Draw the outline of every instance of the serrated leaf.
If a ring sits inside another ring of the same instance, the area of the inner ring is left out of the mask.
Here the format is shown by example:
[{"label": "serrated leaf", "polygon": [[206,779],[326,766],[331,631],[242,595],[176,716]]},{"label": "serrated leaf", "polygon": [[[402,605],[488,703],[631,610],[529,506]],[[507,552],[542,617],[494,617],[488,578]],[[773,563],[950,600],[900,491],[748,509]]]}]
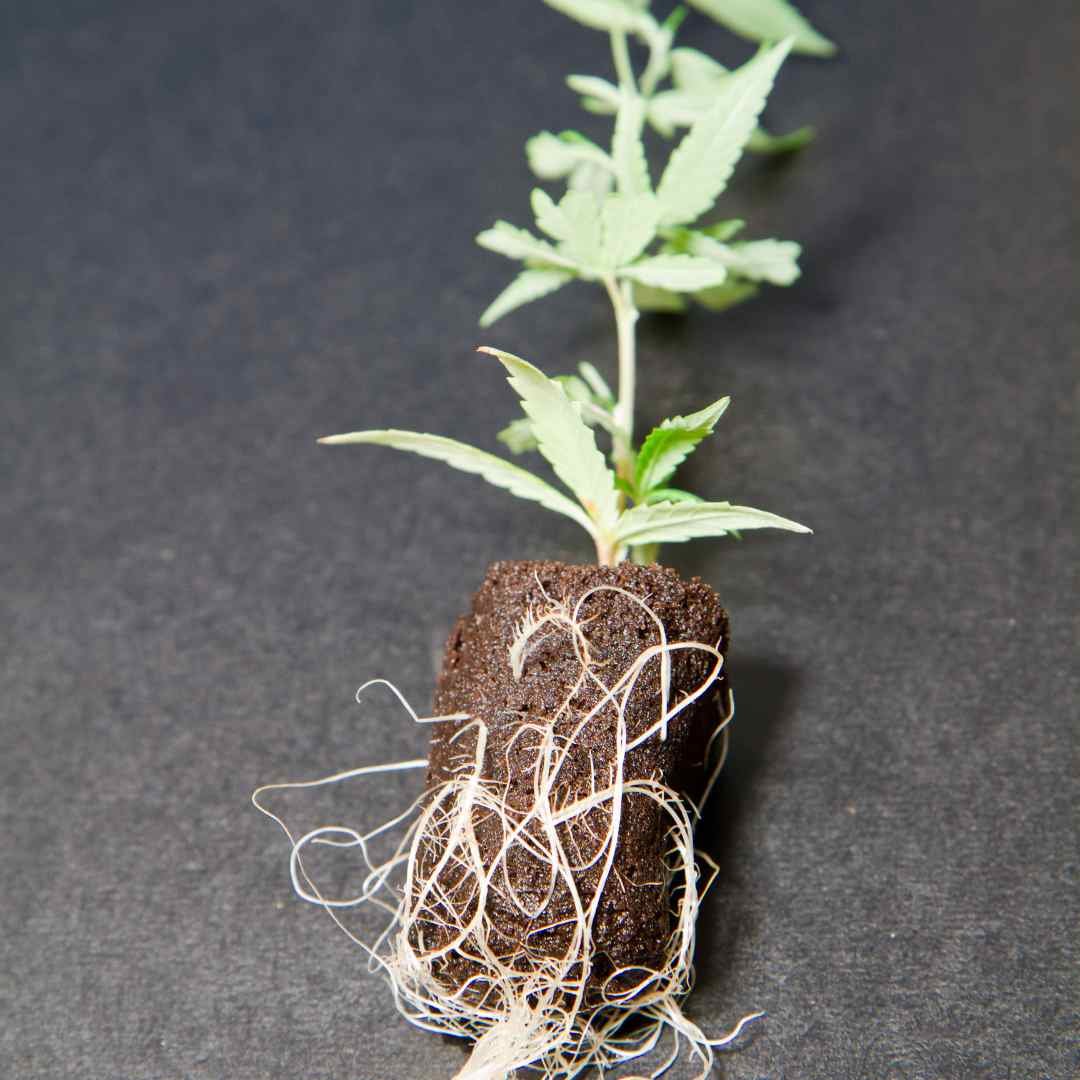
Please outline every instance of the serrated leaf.
[{"label": "serrated leaf", "polygon": [[778,285],[790,285],[799,275],[798,259],[802,249],[796,242],[767,239],[729,244],[717,240],[702,230],[675,230],[669,243],[691,254],[720,263],[734,276],[755,281],[765,281]]},{"label": "serrated leaf", "polygon": [[712,260],[689,255],[673,254],[660,254],[639,261],[620,270],[620,275],[642,284],[677,292],[694,292],[721,284],[726,276],[726,269],[720,264]]},{"label": "serrated leaf", "polygon": [[678,313],[685,312],[687,305],[685,297],[672,291],[642,284],[634,281],[633,288],[633,300],[635,306],[639,311],[661,313]]},{"label": "serrated leaf", "polygon": [[597,445],[594,433],[581,418],[578,405],[571,402],[562,386],[522,359],[497,349],[484,347],[480,350],[496,357],[509,373],[509,382],[521,399],[523,409],[531,421],[541,454],[546,458],[561,481],[575,494],[595,526],[600,538],[609,540],[614,534],[619,512],[614,477]]},{"label": "serrated leaf", "polygon": [[575,275],[570,271],[553,270],[527,269],[521,272],[492,303],[481,316],[479,322],[482,327],[490,326],[500,318],[519,307],[553,292],[574,279]]},{"label": "serrated leaf", "polygon": [[812,27],[793,5],[784,0],[687,0],[695,7],[739,35],[758,42],[773,43],[792,37],[794,52],[827,58],[835,53],[836,46]]},{"label": "serrated leaf", "polygon": [[711,434],[717,422],[730,404],[730,397],[724,397],[701,410],[687,416],[677,416],[665,420],[646,437],[635,461],[635,487],[642,498],[647,497],[654,489],[663,487],[686,458],[704,438]]},{"label": "serrated leaf", "polygon": [[616,0],[543,0],[548,6],[590,28],[609,32],[640,33],[647,27],[647,23],[652,21],[642,10],[634,5]]},{"label": "serrated leaf", "polygon": [[801,246],[795,242],[772,239],[765,239],[728,245],[724,259],[729,271],[741,277],[757,281],[765,281],[777,285],[789,285],[800,276],[798,261],[801,252]]},{"label": "serrated leaf", "polygon": [[693,299],[711,311],[718,312],[724,311],[755,296],[759,290],[755,284],[735,278],[731,278],[721,285],[694,293]]},{"label": "serrated leaf", "polygon": [[655,94],[648,103],[648,119],[657,131],[669,138],[677,127],[689,127],[706,114],[716,99],[717,93],[713,90],[698,91],[676,90],[668,90]]},{"label": "serrated leaf", "polygon": [[601,212],[601,202],[592,193],[572,190],[565,193],[558,205],[559,227],[564,231],[558,251],[577,265],[593,268],[604,266],[603,243],[604,230]]},{"label": "serrated leaf", "polygon": [[622,93],[617,86],[604,79],[595,76],[579,75],[574,74],[566,78],[567,85],[573,90],[586,98],[596,102],[603,107],[603,111],[615,114],[622,99]]},{"label": "serrated leaf", "polygon": [[643,193],[631,196],[616,194],[608,195],[602,206],[602,260],[605,267],[611,270],[616,270],[629,264],[643,252],[655,236],[660,214],[659,204],[652,194]]},{"label": "serrated leaf", "polygon": [[651,185],[641,133],[645,115],[645,100],[636,93],[627,92],[622,95],[616,118],[612,146],[612,159],[619,192],[628,196],[651,193]]},{"label": "serrated leaf", "polygon": [[755,153],[764,154],[780,154],[793,152],[802,148],[812,141],[816,134],[814,126],[805,125],[782,135],[775,135],[758,126],[747,141],[747,149]]},{"label": "serrated leaf", "polygon": [[531,206],[538,228],[557,241],[561,242],[569,233],[570,227],[560,208],[546,191],[540,188],[535,188],[531,193]]},{"label": "serrated leaf", "polygon": [[613,169],[611,158],[604,150],[577,132],[566,131],[559,134],[543,131],[526,141],[526,154],[531,169],[540,178],[546,180],[556,180],[565,178],[578,166],[584,163],[590,163],[609,170]]},{"label": "serrated leaf", "polygon": [[461,471],[481,476],[490,483],[522,498],[537,502],[548,509],[569,517],[595,536],[595,527],[579,506],[548,483],[524,469],[496,456],[455,440],[435,435],[391,429],[362,431],[322,438],[318,442],[330,445],[361,443],[386,446],[442,461]]},{"label": "serrated leaf", "polygon": [[647,495],[645,500],[647,505],[654,505],[662,503],[681,503],[686,502],[699,503],[705,501],[698,496],[690,492],[675,488],[660,488],[654,490]]},{"label": "serrated leaf", "polygon": [[486,249],[513,259],[535,259],[544,263],[569,269],[578,269],[572,260],[561,254],[551,245],[536,237],[527,230],[521,229],[503,221],[497,221],[493,227],[480,233],[476,238],[477,244]]},{"label": "serrated leaf", "polygon": [[737,530],[760,528],[777,528],[802,533],[810,533],[809,529],[793,521],[768,512],[741,506],[734,506],[726,502],[686,502],[677,504],[665,503],[653,506],[639,505],[624,512],[619,523],[617,542],[623,546],[679,542],[709,536],[721,536]]},{"label": "serrated leaf", "polygon": [[710,209],[727,182],[747,140],[754,129],[778,70],[790,48],[789,40],[761,53],[731,75],[726,85],[706,113],[697,120],[672,154],[657,191],[663,210],[662,223],[681,224],[691,222]]}]

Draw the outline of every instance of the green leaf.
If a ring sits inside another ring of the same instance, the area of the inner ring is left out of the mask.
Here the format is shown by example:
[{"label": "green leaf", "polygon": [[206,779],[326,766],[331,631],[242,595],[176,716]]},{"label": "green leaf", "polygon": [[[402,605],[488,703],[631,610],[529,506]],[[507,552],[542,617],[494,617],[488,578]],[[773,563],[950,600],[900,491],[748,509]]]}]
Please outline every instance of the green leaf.
[{"label": "green leaf", "polygon": [[579,506],[549,484],[525,470],[496,456],[455,440],[436,435],[390,429],[362,431],[322,438],[318,442],[330,445],[360,443],[386,446],[442,461],[459,470],[481,476],[490,483],[522,498],[537,502],[548,509],[569,517],[595,536],[593,524]]},{"label": "green leaf", "polygon": [[690,492],[675,488],[660,488],[652,491],[646,496],[645,501],[647,505],[654,505],[662,503],[673,503],[690,502],[697,503],[705,501],[698,496]]},{"label": "green leaf", "polygon": [[691,222],[710,209],[726,185],[745,143],[754,129],[778,70],[790,48],[789,40],[761,53],[733,74],[708,111],[697,120],[672,154],[656,192],[663,207],[663,224],[679,224]]},{"label": "green leaf", "polygon": [[573,270],[578,268],[573,261],[560,254],[554,247],[533,235],[527,230],[518,228],[504,221],[497,221],[493,227],[480,233],[475,239],[479,246],[510,258],[522,260],[531,259]]},{"label": "green leaf", "polygon": [[610,156],[601,148],[576,132],[566,131],[556,135],[544,130],[526,141],[526,154],[531,169],[540,179],[555,180],[566,178],[578,165],[590,163],[610,171],[614,167]]},{"label": "green leaf", "polygon": [[717,422],[730,404],[730,397],[724,397],[701,410],[687,416],[677,416],[665,420],[646,437],[635,461],[635,487],[643,498],[655,489],[663,487],[686,458],[704,438],[711,434]]},{"label": "green leaf", "polygon": [[677,542],[703,537],[724,535],[737,530],[772,527],[808,534],[809,529],[795,522],[771,513],[748,507],[734,506],[726,502],[684,502],[675,504],[665,503],[653,506],[639,505],[624,512],[619,523],[617,542],[622,546]]},{"label": "green leaf", "polygon": [[660,254],[639,261],[620,270],[620,275],[642,284],[677,292],[693,292],[721,284],[726,277],[726,270],[722,265],[712,260],[688,255],[674,254]]},{"label": "green leaf", "polygon": [[693,299],[706,308],[715,312],[722,312],[757,295],[758,288],[755,284],[734,278],[730,278],[726,282],[718,286],[694,293]]},{"label": "green leaf", "polygon": [[570,271],[556,270],[526,269],[520,273],[492,303],[481,316],[479,322],[482,327],[487,327],[508,313],[525,304],[548,295],[574,279],[575,275]]},{"label": "green leaf", "polygon": [[796,8],[785,0],[688,0],[692,5],[741,36],[758,42],[773,43],[792,37],[794,52],[828,58],[836,52],[836,45],[815,30]]},{"label": "green leaf", "polygon": [[635,195],[611,194],[605,199],[601,210],[602,228],[601,256],[603,265],[608,269],[615,270],[625,266],[641,255],[655,236],[660,214],[659,202],[652,194],[643,193]]},{"label": "green leaf", "polygon": [[593,395],[596,402],[606,408],[612,408],[615,403],[615,396],[607,382],[593,365],[587,362],[582,362],[577,365],[582,378],[587,383]]},{"label": "green leaf", "polygon": [[711,238],[721,242],[725,242],[733,237],[745,227],[745,220],[736,218],[714,223],[699,230]]},{"label": "green leaf", "polygon": [[619,513],[613,472],[607,467],[604,456],[597,447],[594,433],[580,417],[580,405],[571,402],[562,386],[522,359],[497,349],[483,347],[479,350],[495,356],[509,372],[509,382],[521,399],[523,409],[531,421],[541,454],[548,460],[558,477],[576,495],[592,521],[601,540],[609,541],[614,533]]},{"label": "green leaf", "polygon": [[696,90],[715,91],[730,74],[729,69],[709,56],[695,49],[683,47],[672,50],[671,57],[671,65],[672,79],[676,87],[683,90]]},{"label": "green leaf", "polygon": [[614,177],[611,169],[605,168],[590,162],[582,162],[571,172],[567,181],[568,189],[587,192],[602,198],[610,192],[614,185]]},{"label": "green leaf", "polygon": [[646,32],[653,21],[647,14],[635,5],[617,0],[543,0],[547,5],[587,27],[598,30],[610,32],[639,33]]},{"label": "green leaf", "polygon": [[793,152],[802,148],[815,138],[815,128],[810,125],[805,125],[782,135],[774,135],[759,126],[751,135],[747,143],[747,149],[755,153],[764,154],[780,154]]},{"label": "green leaf", "polygon": [[566,78],[567,85],[585,98],[596,103],[596,107],[589,110],[601,113],[616,113],[623,96],[619,87],[599,77],[582,75],[571,75]]},{"label": "green leaf", "polygon": [[789,285],[799,277],[800,271],[798,264],[801,248],[797,243],[772,239],[765,239],[728,245],[723,260],[729,271],[741,277],[756,281],[764,281],[777,285]]},{"label": "green leaf", "polygon": [[675,292],[650,286],[635,282],[633,286],[633,298],[635,306],[638,310],[645,312],[672,313],[680,313],[686,311],[687,305],[684,297]]},{"label": "green leaf", "polygon": [[681,229],[669,233],[669,243],[678,250],[685,251],[692,255],[714,261],[724,266],[734,276],[755,281],[765,281],[778,285],[789,285],[799,277],[798,259],[802,248],[795,242],[769,239],[728,244],[717,240],[704,231]]},{"label": "green leaf", "polygon": [[611,155],[620,194],[629,196],[651,193],[651,185],[641,133],[645,114],[645,100],[636,93],[628,92],[622,94],[615,124]]},{"label": "green leaf", "polygon": [[565,193],[558,205],[564,234],[558,250],[576,264],[592,268],[604,265],[603,241],[604,229],[601,213],[601,202],[595,196],[587,192],[572,190]]},{"label": "green leaf", "polygon": [[537,442],[529,418],[522,417],[514,420],[498,432],[496,438],[505,445],[513,454],[521,454],[537,449]]}]

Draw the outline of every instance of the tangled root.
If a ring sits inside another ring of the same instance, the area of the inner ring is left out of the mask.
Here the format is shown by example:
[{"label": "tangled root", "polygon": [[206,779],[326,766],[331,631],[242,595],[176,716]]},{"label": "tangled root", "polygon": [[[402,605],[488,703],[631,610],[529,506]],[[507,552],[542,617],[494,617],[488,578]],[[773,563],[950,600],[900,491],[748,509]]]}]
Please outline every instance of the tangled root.
[{"label": "tangled root", "polygon": [[[415,1026],[473,1041],[472,1053],[455,1080],[501,1080],[520,1067],[546,1080],[564,1080],[594,1069],[604,1072],[667,1046],[663,1059],[648,1075],[657,1078],[686,1051],[700,1064],[699,1079],[711,1072],[715,1049],[730,1044],[760,1012],[744,1017],[725,1037],[709,1039],[679,1006],[692,987],[695,922],[700,902],[717,872],[713,861],[693,847],[693,825],[723,763],[733,706],[730,696],[710,740],[705,791],[696,805],[655,778],[626,778],[623,766],[627,752],[651,739],[665,740],[671,720],[714,686],[724,661],[717,647],[699,642],[668,642],[662,623],[641,599],[612,585],[587,591],[573,607],[550,599],[522,619],[508,661],[519,679],[537,639],[551,634],[566,635],[580,664],[580,681],[548,722],[525,724],[536,741],[529,807],[509,807],[503,784],[484,778],[487,725],[467,716],[420,718],[391,683],[375,679],[358,689],[357,700],[374,684],[389,687],[416,723],[464,720],[454,738],[475,732],[471,754],[451,778],[426,790],[405,812],[365,833],[342,825],[323,826],[297,836],[261,800],[268,792],[335,784],[352,778],[426,767],[425,759],[353,769],[310,782],[266,785],[252,795],[255,806],[279,824],[291,842],[290,871],[294,889],[302,899],[322,906],[369,957],[369,968],[387,977],[399,1011]],[[613,868],[620,823],[628,799],[649,799],[666,820],[665,887],[672,927],[659,964],[613,970],[597,983],[593,925]],[[603,666],[590,653],[580,612],[588,597],[603,590],[621,593],[646,610],[656,628],[656,638],[610,686],[603,681]],[[358,894],[337,899],[323,894],[305,868],[302,856],[310,844],[359,849],[367,872]],[[604,710],[612,717],[616,750],[604,775],[592,774],[588,790],[568,794],[559,772],[579,747],[581,732]],[[648,667],[661,675],[657,714],[647,729],[628,732],[625,712],[631,694]],[[671,701],[671,657],[682,649],[712,656],[712,671],[692,693]],[[490,916],[495,903],[512,906],[536,926],[526,939],[509,950]],[[371,905],[385,912],[390,921],[373,941],[365,941],[342,922],[342,909]],[[512,866],[523,859],[543,868],[541,895],[518,889]],[[600,691],[596,706],[574,712],[576,692],[588,684]],[[386,857],[375,856],[373,842],[396,832],[401,835]],[[495,853],[478,839],[478,829],[490,837],[494,822],[502,842]],[[572,913],[551,922],[552,900],[557,894]],[[554,720],[573,717],[570,735],[556,736]],[[582,872],[591,868],[595,885],[582,889]],[[533,934],[546,934],[546,947],[530,947]]]}]

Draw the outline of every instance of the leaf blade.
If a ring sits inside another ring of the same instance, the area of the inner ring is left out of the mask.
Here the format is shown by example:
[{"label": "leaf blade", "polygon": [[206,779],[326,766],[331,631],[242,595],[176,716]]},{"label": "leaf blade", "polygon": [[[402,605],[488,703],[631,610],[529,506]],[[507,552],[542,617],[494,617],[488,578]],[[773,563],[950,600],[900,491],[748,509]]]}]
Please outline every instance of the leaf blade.
[{"label": "leaf blade", "polygon": [[521,399],[523,409],[531,421],[540,453],[546,458],[561,481],[575,494],[602,538],[614,535],[618,519],[618,507],[614,476],[597,446],[594,432],[581,419],[579,408],[571,402],[562,386],[519,357],[490,347],[481,347],[480,351],[495,356],[509,373],[509,382]]},{"label": "leaf blade", "polygon": [[723,502],[682,502],[635,506],[623,513],[617,535],[618,542],[624,546],[687,541],[691,539],[723,535],[739,530],[759,528],[777,528],[800,533],[811,533],[809,529],[798,523],[769,512]]},{"label": "leaf blade", "polygon": [[662,224],[675,225],[691,222],[710,209],[725,187],[748,139],[753,131],[780,66],[790,49],[789,39],[758,55],[731,75],[711,106],[693,125],[672,154],[656,191],[663,208]]},{"label": "leaf blade", "polygon": [[771,43],[792,37],[794,51],[806,55],[829,57],[836,53],[836,45],[817,31],[801,13],[788,0],[687,0],[690,4],[739,35],[758,42]]},{"label": "leaf blade", "polygon": [[571,518],[593,535],[593,525],[581,508],[551,485],[522,468],[494,455],[446,437],[396,429],[376,429],[323,437],[317,441],[325,445],[365,444],[386,446],[441,461],[461,471],[481,476],[490,483],[524,499],[536,502],[548,509]]},{"label": "leaf blade", "polygon": [[722,284],[727,275],[726,267],[716,261],[691,255],[675,254],[661,254],[638,261],[619,270],[620,275],[645,285],[676,292],[694,292]]},{"label": "leaf blade", "polygon": [[712,433],[716,424],[730,404],[730,397],[723,397],[705,408],[687,416],[677,416],[665,420],[651,431],[644,441],[635,461],[635,488],[642,498],[647,497],[653,490],[665,486],[676,470],[702,440]]},{"label": "leaf blade", "polygon": [[548,295],[574,280],[575,275],[571,271],[556,270],[526,269],[519,274],[496,298],[482,314],[479,321],[480,326],[487,327],[512,311],[523,305]]}]

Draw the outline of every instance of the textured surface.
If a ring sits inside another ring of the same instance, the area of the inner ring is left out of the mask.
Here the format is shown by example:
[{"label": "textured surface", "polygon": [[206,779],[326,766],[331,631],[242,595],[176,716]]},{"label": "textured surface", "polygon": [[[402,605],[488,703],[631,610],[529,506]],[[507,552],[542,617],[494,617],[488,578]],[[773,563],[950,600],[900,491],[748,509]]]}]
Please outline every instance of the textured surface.
[{"label": "textured surface", "polygon": [[[0,837],[0,1074],[27,1078],[421,1080],[451,1075],[460,1051],[398,1022],[384,989],[323,914],[291,898],[282,837],[245,804],[254,783],[420,754],[428,741],[388,694],[350,700],[367,676],[390,675],[417,706],[429,700],[441,643],[493,558],[586,558],[575,526],[438,467],[383,450],[316,448],[314,435],[390,423],[494,443],[493,430],[515,407],[501,375],[471,348],[485,339],[558,372],[585,358],[611,369],[610,318],[601,294],[576,287],[479,335],[474,319],[510,276],[509,263],[472,247],[472,235],[500,215],[523,223],[529,182],[520,149],[527,133],[582,123],[562,74],[607,70],[605,43],[533,0],[423,5],[400,1],[21,0],[0,17],[0,266],[0,606]],[[641,420],[734,395],[712,448],[695,456],[687,480],[708,495],[756,504],[812,524],[815,537],[755,535],[740,544],[700,543],[672,553],[674,565],[715,585],[734,618],[739,709],[730,767],[704,831],[724,873],[704,915],[695,1018],[717,1030],[754,1007],[771,1016],[723,1067],[729,1080],[1066,1079],[1078,1068],[1075,587],[1077,285],[1077,11],[1067,0],[880,4],[808,0],[802,6],[845,51],[832,65],[799,60],[783,73],[769,124],[818,123],[821,141],[788,166],[750,163],[725,207],[807,247],[805,282],[726,315],[642,323]],[[339,793],[337,816],[370,821],[419,782],[416,774]],[[721,48],[727,36],[695,15],[683,28],[686,43]]]},{"label": "textured surface", "polygon": [[[624,676],[634,679],[620,715],[628,744],[656,725],[660,708],[671,708],[684,698],[701,695],[673,718],[662,739],[656,734],[624,755],[623,780],[653,779],[696,800],[704,790],[707,749],[728,701],[724,674],[715,677],[718,658],[700,649],[669,652],[670,687],[662,704],[659,659],[650,660],[635,678],[630,672],[645,650],[662,645],[657,620],[663,627],[665,643],[696,642],[729,654],[728,622],[716,593],[698,579],[685,582],[667,567],[571,565],[547,561],[499,561],[489,569],[466,614],[457,621],[447,643],[433,704],[436,715],[468,714],[469,720],[446,720],[432,727],[428,783],[433,787],[476,772],[477,718],[486,726],[481,778],[506,789],[501,801],[520,816],[533,813],[542,777],[539,728],[549,728],[568,753],[554,772],[551,805],[557,810],[612,785],[616,759],[616,710],[605,702],[604,692],[621,694]],[[595,988],[606,983],[613,969],[643,966],[661,970],[671,931],[665,862],[671,818],[657,801],[637,794],[622,798],[617,850],[589,940],[598,953],[589,974]],[[541,915],[531,917],[493,889],[486,906],[493,931],[486,940],[498,956],[524,951],[526,959],[567,956],[576,914],[571,891],[560,884]],[[595,895],[603,861],[597,840],[611,835],[611,808],[605,803],[562,831],[561,841],[572,860],[590,864],[574,877],[576,898],[587,905]],[[536,911],[548,890],[551,867],[516,842],[505,863],[514,890]],[[574,642],[563,623],[536,627],[515,677],[509,653],[528,617],[541,618],[557,604],[581,626],[582,642]],[[477,837],[484,869],[497,865],[509,831],[489,814],[477,815]],[[459,986],[478,975],[474,960],[454,960],[447,973],[449,986]],[[462,887],[455,909],[466,914],[473,894]],[[443,948],[448,938],[436,929],[427,948]],[[588,649],[588,678],[584,674],[579,648]],[[437,863],[446,844],[428,846]],[[451,882],[445,873],[438,879],[449,894]],[[548,922],[557,929],[537,933]]]}]

